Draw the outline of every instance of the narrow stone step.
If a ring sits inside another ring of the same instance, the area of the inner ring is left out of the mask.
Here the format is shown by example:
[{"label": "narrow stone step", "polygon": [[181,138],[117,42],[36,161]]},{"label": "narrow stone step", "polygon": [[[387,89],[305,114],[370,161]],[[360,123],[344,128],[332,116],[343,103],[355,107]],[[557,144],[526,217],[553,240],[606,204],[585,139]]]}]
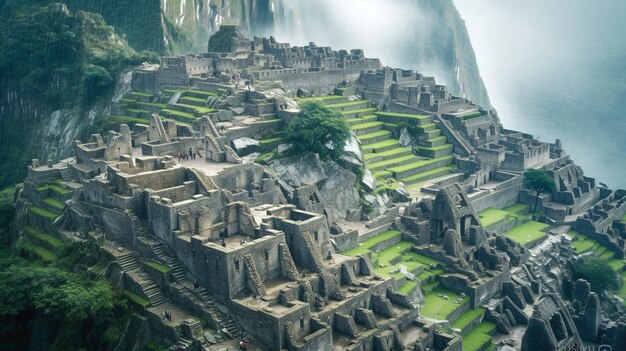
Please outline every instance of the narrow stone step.
[{"label": "narrow stone step", "polygon": [[387,139],[380,142],[364,145],[363,143],[361,146],[361,150],[365,153],[374,153],[386,151],[395,148],[400,147],[400,141],[393,139]]},{"label": "narrow stone step", "polygon": [[367,153],[363,154],[363,157],[366,162],[370,163],[382,161],[392,158],[408,155],[412,154],[412,151],[408,148],[400,147],[395,148],[380,152]]},{"label": "narrow stone step", "polygon": [[434,147],[442,145],[447,143],[447,137],[443,135],[437,137],[419,142],[419,146],[428,147]]},{"label": "narrow stone step", "polygon": [[418,147],[419,154],[425,157],[432,158],[437,158],[452,154],[453,150],[453,145],[448,143],[442,145],[434,147]]},{"label": "narrow stone step", "polygon": [[413,162],[418,161],[419,158],[411,154],[406,155],[382,161],[367,164],[367,168],[374,172],[382,170],[388,168],[399,166]]},{"label": "narrow stone step", "polygon": [[443,166],[445,167],[440,167],[432,170],[417,174],[409,177],[397,179],[405,184],[413,184],[426,181],[432,179],[445,175],[449,173],[457,167],[454,166]]},{"label": "narrow stone step", "polygon": [[365,116],[356,118],[347,118],[345,119],[346,123],[350,126],[377,121],[377,116],[373,115],[367,115],[369,116]]},{"label": "narrow stone step", "polygon": [[375,122],[370,122],[366,123],[358,124],[351,126],[350,128],[357,136],[371,133],[379,131],[383,128],[384,124],[383,122],[373,121]]},{"label": "narrow stone step", "polygon": [[392,134],[390,131],[384,130],[379,130],[379,131],[362,135],[357,136],[357,138],[361,141],[362,145],[372,144],[375,143],[386,140],[391,138]]}]

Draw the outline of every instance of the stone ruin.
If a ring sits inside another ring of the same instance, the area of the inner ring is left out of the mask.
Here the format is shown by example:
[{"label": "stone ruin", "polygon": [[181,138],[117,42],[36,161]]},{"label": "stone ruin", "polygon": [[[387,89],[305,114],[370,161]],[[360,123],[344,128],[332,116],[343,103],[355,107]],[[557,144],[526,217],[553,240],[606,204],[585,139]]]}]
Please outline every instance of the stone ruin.
[{"label": "stone ruin", "polygon": [[[500,349],[543,350],[576,349],[588,342],[606,344],[620,351],[626,332],[621,296],[612,297],[613,313],[607,313],[602,296],[590,291],[588,282],[573,279],[570,263],[591,252],[577,252],[572,246],[572,230],[596,242],[618,261],[624,259],[626,192],[599,187],[566,154],[560,142],[545,143],[526,133],[504,129],[495,113],[449,93],[446,87],[415,71],[382,67],[379,60],[366,58],[362,50],[335,50],[313,44],[294,48],[271,37],[247,39],[233,27],[222,27],[224,41],[208,42],[212,52],[176,57],[162,57],[160,68],[135,72],[130,101],[118,107],[146,121],[75,142],[73,158],[45,166],[33,159],[24,188],[26,224],[62,238],[93,242],[105,267],[103,274],[128,297],[137,310],[130,325],[164,344],[184,350],[233,350],[243,338],[257,349],[318,350],[435,350],[440,351]],[[287,158],[265,163],[266,154],[281,156],[287,148],[281,131],[298,112],[298,101],[292,99],[295,90],[340,112],[352,127],[354,148],[343,166],[308,155],[296,166]],[[536,214],[529,213],[534,194],[523,186],[523,170],[542,167],[555,179],[556,192],[541,196]],[[539,238],[527,243],[506,233],[532,220],[547,227]],[[526,208],[488,225],[480,214],[489,209],[504,210],[513,204]],[[142,348],[142,334],[125,339],[125,348]],[[355,167],[367,175],[367,185],[351,171]],[[198,158],[181,159],[179,155],[189,151]],[[568,288],[574,292],[569,300],[562,298]]]}]

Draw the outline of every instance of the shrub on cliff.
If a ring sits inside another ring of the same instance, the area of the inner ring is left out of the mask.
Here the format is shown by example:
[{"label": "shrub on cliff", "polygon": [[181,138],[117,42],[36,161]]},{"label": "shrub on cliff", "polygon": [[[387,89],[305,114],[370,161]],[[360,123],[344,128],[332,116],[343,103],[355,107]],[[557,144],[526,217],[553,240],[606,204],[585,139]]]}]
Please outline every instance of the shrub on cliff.
[{"label": "shrub on cliff", "polygon": [[331,110],[318,103],[311,102],[301,104],[301,110],[297,116],[289,123],[287,130],[287,142],[293,145],[292,152],[295,154],[301,154],[307,152],[318,153],[323,160],[329,158],[336,161],[341,158],[346,141],[350,136],[349,128],[341,114]]}]

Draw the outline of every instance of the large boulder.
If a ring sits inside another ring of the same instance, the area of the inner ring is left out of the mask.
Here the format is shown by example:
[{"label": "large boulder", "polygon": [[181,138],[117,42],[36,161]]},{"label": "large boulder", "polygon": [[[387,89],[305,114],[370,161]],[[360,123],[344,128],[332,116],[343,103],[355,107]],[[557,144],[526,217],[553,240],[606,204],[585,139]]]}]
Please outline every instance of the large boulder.
[{"label": "large boulder", "polygon": [[231,144],[233,149],[240,156],[244,156],[255,152],[259,152],[260,144],[257,140],[245,137],[232,140]]},{"label": "large boulder", "polygon": [[332,161],[322,161],[318,154],[308,153],[297,157],[287,157],[271,161],[268,166],[281,179],[292,189],[304,185],[316,185],[325,204],[335,219],[346,219],[347,214],[359,208],[359,193],[355,186],[357,180],[356,175]]}]

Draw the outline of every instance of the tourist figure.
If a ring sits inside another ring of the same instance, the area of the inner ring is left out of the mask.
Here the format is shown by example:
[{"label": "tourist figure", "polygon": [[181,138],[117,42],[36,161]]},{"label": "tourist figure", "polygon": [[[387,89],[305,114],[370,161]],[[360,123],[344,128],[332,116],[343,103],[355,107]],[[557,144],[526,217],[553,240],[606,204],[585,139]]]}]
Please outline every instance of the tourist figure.
[{"label": "tourist figure", "polygon": [[190,158],[191,158],[193,154],[192,149],[190,146],[189,152]]},{"label": "tourist figure", "polygon": [[181,158],[182,158],[181,152],[178,152],[177,155],[178,160],[179,164],[181,162]]},{"label": "tourist figure", "polygon": [[239,350],[241,351],[245,351],[249,350],[247,348],[247,341],[244,339],[240,341],[239,346]]},{"label": "tourist figure", "polygon": [[224,238],[220,238],[220,242],[221,246],[226,247],[226,244]]}]

